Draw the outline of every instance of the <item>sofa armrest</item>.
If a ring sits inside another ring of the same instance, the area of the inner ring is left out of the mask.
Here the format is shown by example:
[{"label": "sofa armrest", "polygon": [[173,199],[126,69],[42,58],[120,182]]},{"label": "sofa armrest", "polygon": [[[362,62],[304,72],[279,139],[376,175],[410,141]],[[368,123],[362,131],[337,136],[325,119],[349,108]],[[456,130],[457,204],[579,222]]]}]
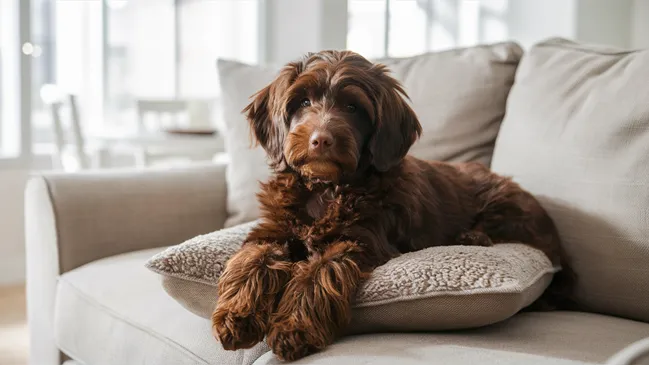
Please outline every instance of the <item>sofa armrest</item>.
[{"label": "sofa armrest", "polygon": [[611,357],[607,362],[606,365],[636,365],[647,364],[647,361],[649,361],[649,337],[642,340],[640,340],[630,345]]},{"label": "sofa armrest", "polygon": [[[38,226],[28,234],[30,248],[45,249],[39,242],[56,243],[59,269],[63,273],[98,259],[137,250],[173,245],[200,234],[211,232],[222,227],[227,215],[226,202],[225,174],[223,165],[201,165],[187,168],[164,170],[131,170],[69,174],[55,174],[35,177],[28,183],[26,200],[27,226],[33,221],[49,219],[55,230],[38,231]],[[41,233],[51,236],[44,237]]]},{"label": "sofa armrest", "polygon": [[194,236],[216,230],[222,227],[227,217],[226,200],[225,165],[210,164],[166,170],[131,170],[88,172],[76,174],[50,174],[34,177],[28,182],[25,195],[25,227],[26,231],[28,316],[31,336],[30,364],[60,364],[60,356],[53,337],[54,329],[53,318],[57,276],[98,259],[132,251],[178,244]]}]

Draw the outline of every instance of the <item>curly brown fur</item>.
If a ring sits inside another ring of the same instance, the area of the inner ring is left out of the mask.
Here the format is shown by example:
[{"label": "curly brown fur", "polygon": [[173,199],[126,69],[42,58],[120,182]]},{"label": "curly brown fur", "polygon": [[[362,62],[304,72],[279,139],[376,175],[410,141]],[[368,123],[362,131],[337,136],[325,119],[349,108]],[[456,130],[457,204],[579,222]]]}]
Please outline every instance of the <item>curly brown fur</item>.
[{"label": "curly brown fur", "polygon": [[268,320],[274,306],[276,297],[290,278],[291,265],[287,260],[286,250],[278,244],[266,243],[249,244],[244,247],[228,261],[226,268],[220,277],[219,286],[219,298],[217,306],[212,315],[213,333],[220,341],[223,347],[228,350],[252,347],[263,339],[268,329]]},{"label": "curly brown fur", "polygon": [[310,256],[308,260],[296,263],[293,273],[293,277],[287,286],[275,313],[271,317],[270,329],[267,339],[268,344],[281,360],[294,360],[324,348],[333,341],[340,330],[351,321],[351,300],[362,278],[366,276],[356,262],[355,255],[362,251],[355,242],[343,241],[330,244],[322,254]]},{"label": "curly brown fur", "polygon": [[[243,249],[228,265],[219,285],[220,295],[214,318],[214,330],[226,348],[249,347],[266,334],[269,345],[280,359],[293,360],[321,350],[333,341],[349,321],[351,300],[360,283],[373,269],[400,254],[433,246],[458,244],[487,246],[505,242],[521,242],[542,250],[553,263],[562,265],[564,270],[542,300],[544,304],[555,306],[567,303],[572,277],[554,224],[537,200],[510,179],[496,175],[478,163],[454,164],[422,161],[405,155],[422,131],[414,111],[407,105],[405,92],[384,66],[371,63],[353,52],[323,51],[287,65],[270,85],[260,91],[245,111],[256,139],[267,152],[275,174],[268,182],[262,184],[259,199],[262,215],[261,223],[250,235]],[[262,245],[264,251],[254,250],[255,245]]]}]

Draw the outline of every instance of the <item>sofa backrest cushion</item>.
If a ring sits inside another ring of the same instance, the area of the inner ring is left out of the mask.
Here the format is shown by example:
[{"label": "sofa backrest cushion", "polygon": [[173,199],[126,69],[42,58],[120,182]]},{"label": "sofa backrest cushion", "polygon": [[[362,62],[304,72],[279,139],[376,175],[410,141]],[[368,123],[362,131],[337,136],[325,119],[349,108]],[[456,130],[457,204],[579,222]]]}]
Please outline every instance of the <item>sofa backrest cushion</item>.
[{"label": "sofa backrest cushion", "polygon": [[516,80],[507,102],[507,111],[497,141],[491,168],[499,173],[511,176],[526,189],[536,195],[555,221],[578,278],[576,298],[587,309],[649,322],[649,51],[627,51],[597,46],[583,45],[560,39],[552,39],[534,46],[523,58],[517,72]]}]

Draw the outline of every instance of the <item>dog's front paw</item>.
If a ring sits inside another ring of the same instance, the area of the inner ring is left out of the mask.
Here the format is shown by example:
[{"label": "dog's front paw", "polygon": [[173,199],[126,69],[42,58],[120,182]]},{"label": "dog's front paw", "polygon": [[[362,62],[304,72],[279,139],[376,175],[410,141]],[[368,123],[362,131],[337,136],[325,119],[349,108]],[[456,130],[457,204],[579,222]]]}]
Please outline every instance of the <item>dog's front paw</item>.
[{"label": "dog's front paw", "polygon": [[219,296],[217,305],[212,315],[212,332],[226,350],[249,348],[262,341],[268,328],[269,315],[274,306],[277,294],[290,278],[291,262],[283,261],[283,252],[280,247],[274,244],[247,244],[230,259],[219,280]]},{"label": "dog's front paw", "polygon": [[273,353],[282,361],[293,361],[302,358],[319,351],[327,345],[323,343],[317,343],[310,335],[307,331],[295,328],[281,328],[284,326],[271,328],[266,340]]},{"label": "dog's front paw", "polygon": [[266,323],[267,319],[262,315],[255,313],[250,313],[246,315],[237,314],[221,308],[217,308],[212,316],[212,333],[219,341],[225,350],[233,350],[250,348],[263,340],[266,330]]}]

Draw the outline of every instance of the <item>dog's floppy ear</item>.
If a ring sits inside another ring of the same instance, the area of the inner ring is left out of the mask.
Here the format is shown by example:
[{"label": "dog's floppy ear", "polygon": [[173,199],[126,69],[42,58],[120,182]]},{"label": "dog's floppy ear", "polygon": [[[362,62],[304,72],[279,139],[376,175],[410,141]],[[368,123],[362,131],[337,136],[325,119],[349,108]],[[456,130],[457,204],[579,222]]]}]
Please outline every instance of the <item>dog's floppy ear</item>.
[{"label": "dog's floppy ear", "polygon": [[252,135],[256,143],[262,146],[268,155],[271,163],[275,164],[281,162],[283,138],[283,127],[277,125],[273,122],[271,109],[269,105],[271,89],[271,85],[268,85],[254,95],[253,100],[243,111],[250,125]]},{"label": "dog's floppy ear", "polygon": [[369,150],[372,156],[371,163],[378,171],[386,171],[395,165],[405,157],[409,149],[422,133],[422,128],[415,113],[404,99],[408,97],[399,82],[387,74],[387,69],[382,65],[375,65],[379,73],[378,79],[380,83],[379,92],[376,108],[375,125],[375,131],[369,143]]},{"label": "dog's floppy ear", "polygon": [[251,131],[257,143],[263,147],[269,158],[271,166],[275,168],[279,168],[283,161],[283,146],[288,127],[288,120],[287,101],[285,96],[286,91],[295,80],[301,71],[303,67],[301,62],[292,62],[283,68],[275,79],[268,85],[252,96],[253,101],[242,110],[245,115],[250,125]]}]

